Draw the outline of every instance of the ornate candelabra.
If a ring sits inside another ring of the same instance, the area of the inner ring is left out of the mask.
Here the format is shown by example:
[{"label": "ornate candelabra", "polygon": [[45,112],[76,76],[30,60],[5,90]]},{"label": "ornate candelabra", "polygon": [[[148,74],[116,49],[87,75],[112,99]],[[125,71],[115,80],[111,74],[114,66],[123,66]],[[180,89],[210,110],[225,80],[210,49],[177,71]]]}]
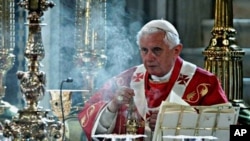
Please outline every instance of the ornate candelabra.
[{"label": "ornate candelabra", "polygon": [[43,98],[45,90],[45,84],[46,80],[45,73],[39,70],[39,62],[43,59],[45,54],[43,44],[42,42],[41,27],[44,24],[41,24],[41,18],[43,15],[43,11],[53,7],[54,5],[53,3],[46,0],[22,0],[18,5],[28,10],[28,16],[29,24],[28,22],[29,31],[27,45],[24,54],[27,60],[28,69],[26,72],[20,71],[17,72],[17,76],[20,81],[20,87],[21,91],[25,98],[26,106],[23,110],[19,110],[17,116],[13,117],[12,121],[6,122],[4,126],[4,131],[3,133],[5,137],[13,137],[14,140],[19,141],[17,140],[41,141],[45,141],[53,139],[60,138],[61,123],[57,121],[50,117],[48,113],[50,111],[44,110],[38,106],[38,102]]},{"label": "ornate candelabra", "polygon": [[3,13],[1,14],[0,15],[0,114],[2,114],[7,107],[8,109],[8,107],[2,99],[5,95],[6,86],[4,85],[6,72],[14,65],[15,57],[13,53],[12,54],[13,51],[15,39],[14,34],[15,36],[14,23],[14,0],[6,0],[0,2],[0,13]]},{"label": "ornate candelabra", "polygon": [[228,98],[233,104],[240,105],[242,109],[241,108],[239,119],[239,123],[250,123],[250,113],[247,108],[244,104],[243,99],[243,75],[242,62],[242,58],[246,53],[237,45],[235,34],[236,36],[236,31],[233,26],[233,13],[232,0],[216,0],[215,11],[215,20],[214,26],[212,30],[212,37],[209,45],[203,53],[205,57],[205,69],[217,75],[220,80],[223,87]]},{"label": "ornate candelabra", "polygon": [[76,53],[75,58],[77,66],[80,67],[83,78],[83,82],[84,84],[83,89],[89,91],[83,92],[83,100],[87,96],[93,93],[94,89],[95,89],[94,84],[94,80],[97,73],[106,63],[107,58],[105,54],[106,44],[106,33],[105,29],[106,23],[106,0],[99,0],[95,1],[91,0],[76,0],[76,32],[75,36],[76,42]]},{"label": "ornate candelabra", "polygon": [[[97,73],[106,63],[107,58],[105,54],[106,44],[106,33],[105,29],[106,23],[106,0],[99,0],[95,1],[91,0],[77,0],[76,5],[76,49],[77,51],[75,56],[77,65],[81,68],[82,74],[84,78],[84,85],[83,89],[88,91],[83,92],[83,99],[87,101],[86,96],[90,96],[94,92],[95,88],[94,84],[94,80]],[[137,130],[139,126],[137,119],[136,113],[136,109],[133,99],[129,106],[128,110],[127,121],[125,127],[128,134],[136,134]]]}]

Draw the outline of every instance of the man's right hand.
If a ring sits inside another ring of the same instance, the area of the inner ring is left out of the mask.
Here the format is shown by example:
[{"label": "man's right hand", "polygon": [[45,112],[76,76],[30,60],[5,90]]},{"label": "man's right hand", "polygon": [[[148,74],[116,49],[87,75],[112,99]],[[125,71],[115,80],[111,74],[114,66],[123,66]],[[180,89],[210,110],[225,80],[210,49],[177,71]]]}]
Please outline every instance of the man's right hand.
[{"label": "man's right hand", "polygon": [[132,97],[136,94],[134,94],[134,90],[128,87],[121,87],[116,91],[115,95],[108,105],[108,109],[109,111],[114,113],[117,112],[117,111],[121,105],[127,104],[127,106],[130,102],[131,98],[134,98]]}]

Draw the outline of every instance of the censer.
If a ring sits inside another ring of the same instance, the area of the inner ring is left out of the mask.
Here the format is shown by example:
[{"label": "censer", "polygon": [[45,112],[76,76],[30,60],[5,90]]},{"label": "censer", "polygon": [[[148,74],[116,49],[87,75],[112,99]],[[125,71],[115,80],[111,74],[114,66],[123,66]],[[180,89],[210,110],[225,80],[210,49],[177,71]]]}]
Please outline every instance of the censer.
[{"label": "censer", "polygon": [[45,73],[39,70],[40,62],[45,56],[43,44],[42,42],[41,27],[43,25],[41,22],[41,18],[43,15],[43,11],[53,7],[54,5],[53,3],[46,0],[24,0],[18,3],[20,7],[28,10],[28,18],[29,23],[27,24],[29,29],[27,45],[25,49],[24,56],[26,57],[28,70],[24,72],[25,71],[18,71],[17,76],[20,81],[20,89],[25,99],[26,105],[24,109],[18,111],[18,114],[10,121],[6,121],[4,127],[3,135],[6,137],[11,138],[15,141],[23,141],[27,140],[32,141],[46,141],[60,138],[61,134],[60,132],[62,124],[56,120],[48,114],[49,110],[43,110],[43,108],[38,106],[39,101],[43,98],[45,92],[45,88],[46,78]]}]

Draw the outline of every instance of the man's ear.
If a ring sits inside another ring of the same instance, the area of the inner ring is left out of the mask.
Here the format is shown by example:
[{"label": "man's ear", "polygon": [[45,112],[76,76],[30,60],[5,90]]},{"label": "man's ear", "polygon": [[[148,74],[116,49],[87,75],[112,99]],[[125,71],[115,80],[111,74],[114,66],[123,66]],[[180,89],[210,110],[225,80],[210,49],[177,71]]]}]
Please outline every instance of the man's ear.
[{"label": "man's ear", "polygon": [[183,46],[182,44],[179,44],[177,45],[173,48],[176,55],[179,56],[182,50]]}]

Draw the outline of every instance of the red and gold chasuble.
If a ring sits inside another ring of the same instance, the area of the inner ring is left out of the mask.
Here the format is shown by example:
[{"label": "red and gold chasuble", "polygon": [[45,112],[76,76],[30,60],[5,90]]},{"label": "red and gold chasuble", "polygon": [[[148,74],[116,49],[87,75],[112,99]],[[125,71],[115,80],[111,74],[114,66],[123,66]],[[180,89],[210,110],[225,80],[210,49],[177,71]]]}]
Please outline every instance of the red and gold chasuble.
[{"label": "red and gold chasuble", "polygon": [[[173,69],[171,76],[168,82],[159,84],[155,84],[150,82],[149,79],[149,75],[146,71],[143,65],[138,66],[136,70],[133,75],[133,78],[130,84],[130,87],[134,89],[135,93],[135,97],[134,98],[138,111],[142,117],[146,120],[146,116],[149,110],[149,108],[159,108],[160,105],[162,101],[165,101],[171,92],[172,91],[179,95],[177,96],[183,97],[186,87],[192,78],[195,73],[196,69],[196,66],[192,64],[182,60],[178,58]],[[144,80],[142,77],[140,76],[144,76]],[[185,76],[185,79],[183,79],[183,76]],[[154,101],[150,100],[154,99]]]},{"label": "red and gold chasuble", "polygon": [[[94,94],[86,104],[82,111],[78,114],[78,118],[83,129],[85,133],[89,140],[91,140],[91,135],[94,135],[100,118],[101,113],[103,112],[108,102],[111,100],[115,93],[115,90],[120,86],[126,86],[130,87],[134,90],[135,94],[134,99],[137,110],[142,120],[146,121],[149,111],[153,109],[158,109],[162,101],[166,101],[172,92],[176,94],[185,101],[191,105],[210,105],[223,103],[228,102],[224,92],[219,84],[218,80],[216,76],[199,68],[194,65],[183,60],[179,57],[176,61],[175,65],[172,72],[171,76],[168,82],[157,85],[149,81],[149,75],[145,69],[144,65],[140,65],[134,68],[132,68],[115,77],[110,81],[103,86],[96,94]],[[118,112],[114,124],[114,129],[112,133],[121,134],[126,133],[124,127],[126,119],[126,108],[122,107]],[[140,129],[138,133],[143,134],[145,129]]]}]

